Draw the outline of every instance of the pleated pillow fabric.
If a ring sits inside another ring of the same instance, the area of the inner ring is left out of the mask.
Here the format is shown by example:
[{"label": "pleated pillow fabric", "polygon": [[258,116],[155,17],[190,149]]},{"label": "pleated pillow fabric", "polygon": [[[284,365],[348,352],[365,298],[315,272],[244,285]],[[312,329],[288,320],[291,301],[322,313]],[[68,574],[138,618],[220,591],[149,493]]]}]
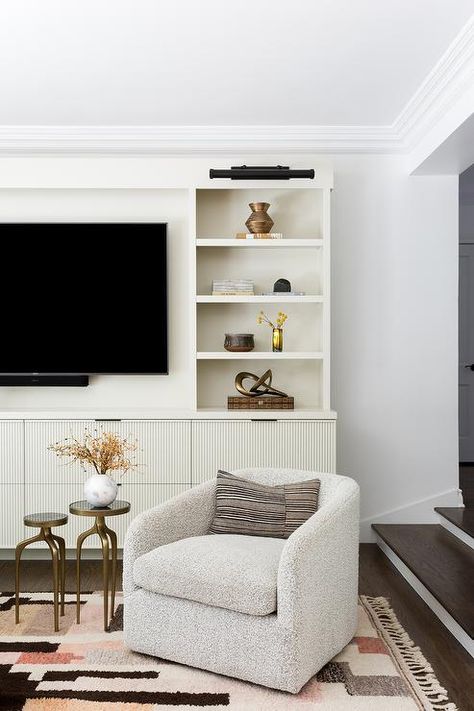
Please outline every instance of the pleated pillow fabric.
[{"label": "pleated pillow fabric", "polygon": [[220,469],[217,474],[216,501],[216,510],[209,532],[217,534],[232,534],[283,538],[287,538],[318,509],[320,480],[316,479],[282,485],[270,486],[241,478]]}]

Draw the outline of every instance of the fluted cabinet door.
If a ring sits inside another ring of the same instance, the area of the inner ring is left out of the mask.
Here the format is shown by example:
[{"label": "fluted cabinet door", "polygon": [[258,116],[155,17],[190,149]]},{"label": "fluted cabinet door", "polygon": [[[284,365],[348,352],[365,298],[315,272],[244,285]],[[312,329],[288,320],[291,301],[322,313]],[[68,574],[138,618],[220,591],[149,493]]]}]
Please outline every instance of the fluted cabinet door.
[{"label": "fluted cabinet door", "polygon": [[214,478],[218,469],[231,470],[246,467],[283,467],[328,472],[335,472],[335,421],[288,421],[280,420],[268,421],[257,420],[253,421],[203,421],[193,422],[192,452],[193,484]]},{"label": "fluted cabinet door", "polygon": [[205,421],[193,422],[192,453],[193,476],[192,480],[193,484],[199,483],[215,477],[218,469],[231,470],[243,467],[255,466],[259,467],[270,466],[278,466],[279,460],[279,446],[278,441],[279,421],[263,421]]},{"label": "fluted cabinet door", "polygon": [[58,457],[48,449],[50,445],[62,440],[76,438],[81,440],[86,429],[93,434],[108,431],[116,432],[132,441],[136,440],[138,448],[133,456],[139,465],[137,469],[126,474],[123,478],[124,483],[130,480],[135,483],[159,483],[174,482],[191,483],[191,423],[187,421],[107,421],[79,420],[75,421],[51,420],[49,421],[26,421],[25,426],[25,481],[33,483],[83,483],[89,472],[84,472],[80,465]]},{"label": "fluted cabinet door", "polygon": [[183,420],[124,420],[119,422],[96,422],[103,430],[117,432],[123,437],[136,442],[138,449],[134,455],[135,459],[139,466],[134,470],[124,475],[123,482],[142,483],[191,483],[191,422]]},{"label": "fluted cabinet door", "polygon": [[0,420],[0,548],[13,548],[22,537],[23,523],[23,483],[24,469],[23,462],[24,456],[23,427],[23,421]]},{"label": "fluted cabinet door", "polygon": [[[124,535],[132,519],[143,511],[162,503],[186,490],[190,486],[183,484],[146,484],[126,483],[120,493],[120,498],[129,501],[132,505],[129,513],[124,515],[107,517],[107,525],[117,532],[118,539],[118,546],[123,547]],[[83,498],[81,485],[73,485],[61,484],[53,486],[47,486],[39,484],[31,484],[26,486],[25,503],[27,511],[55,511],[68,513],[70,503]],[[68,524],[53,530],[59,535],[65,537],[67,548],[75,548],[78,534],[92,526],[94,521],[94,517],[85,517],[69,514]],[[100,542],[97,536],[91,536],[83,546],[89,548],[100,548]],[[24,536],[32,535],[30,529],[25,529]],[[38,548],[45,544],[34,544]]]},{"label": "fluted cabinet door", "polygon": [[95,424],[93,420],[33,420],[25,422],[25,482],[35,484],[68,484],[72,486],[83,483],[87,476],[78,462],[71,463],[69,459],[59,458],[47,448],[51,445],[66,439],[70,441],[74,438],[79,440],[83,438],[85,429],[93,431]]},{"label": "fluted cabinet door", "polygon": [[23,480],[23,459],[24,445],[23,436],[24,428],[23,421],[10,421],[4,420],[0,422],[0,483],[22,484]]},{"label": "fluted cabinet door", "polygon": [[336,473],[336,454],[335,443],[336,421],[280,421],[278,430],[279,466],[286,468],[306,469],[321,472]]},{"label": "fluted cabinet door", "polygon": [[[19,541],[24,538],[23,531],[23,497],[24,493],[22,484],[2,484],[0,486],[0,549],[14,548]],[[30,531],[29,536],[33,535]]]}]

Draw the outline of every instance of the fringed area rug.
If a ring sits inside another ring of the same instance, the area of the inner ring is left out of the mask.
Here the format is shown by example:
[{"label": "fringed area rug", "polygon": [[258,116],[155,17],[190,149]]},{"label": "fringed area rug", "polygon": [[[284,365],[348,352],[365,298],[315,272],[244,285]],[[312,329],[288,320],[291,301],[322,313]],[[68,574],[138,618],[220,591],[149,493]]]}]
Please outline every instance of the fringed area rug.
[{"label": "fringed area rug", "polygon": [[61,632],[52,635],[52,595],[47,593],[21,594],[21,623],[14,624],[14,597],[12,593],[0,593],[0,708],[10,711],[161,711],[173,706],[189,711],[287,711],[414,711],[421,709],[432,711],[457,711],[438,682],[429,664],[404,631],[386,599],[360,597],[358,634],[347,647],[321,670],[296,696],[131,652],[123,645],[120,601],[109,632],[102,632],[102,600],[99,592],[83,595],[82,620],[80,626],[75,623],[75,596],[67,595],[66,616],[61,618]]}]

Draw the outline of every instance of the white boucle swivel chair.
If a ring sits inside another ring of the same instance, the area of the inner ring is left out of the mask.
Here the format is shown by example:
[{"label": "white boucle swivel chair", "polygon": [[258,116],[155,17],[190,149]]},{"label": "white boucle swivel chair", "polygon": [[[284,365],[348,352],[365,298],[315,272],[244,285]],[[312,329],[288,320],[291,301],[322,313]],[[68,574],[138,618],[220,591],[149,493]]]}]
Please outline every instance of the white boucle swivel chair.
[{"label": "white boucle swivel chair", "polygon": [[351,640],[356,631],[358,578],[359,488],[352,479],[338,475],[286,469],[243,469],[232,473],[270,486],[316,478],[321,480],[319,510],[286,540],[234,535],[207,535],[214,514],[216,481],[210,481],[189,490],[179,496],[136,517],[127,532],[123,553],[124,579],[124,641],[132,650],[297,694],[303,685]]}]

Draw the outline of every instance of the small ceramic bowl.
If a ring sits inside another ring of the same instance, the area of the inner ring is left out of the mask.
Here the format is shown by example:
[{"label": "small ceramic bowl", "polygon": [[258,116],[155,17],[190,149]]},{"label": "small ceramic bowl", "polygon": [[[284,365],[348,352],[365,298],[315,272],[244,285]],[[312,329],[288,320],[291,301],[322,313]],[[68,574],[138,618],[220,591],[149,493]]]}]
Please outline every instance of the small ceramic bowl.
[{"label": "small ceramic bowl", "polygon": [[234,352],[248,352],[253,350],[255,346],[254,339],[254,334],[248,333],[226,333],[225,336],[224,347],[227,351]]}]

